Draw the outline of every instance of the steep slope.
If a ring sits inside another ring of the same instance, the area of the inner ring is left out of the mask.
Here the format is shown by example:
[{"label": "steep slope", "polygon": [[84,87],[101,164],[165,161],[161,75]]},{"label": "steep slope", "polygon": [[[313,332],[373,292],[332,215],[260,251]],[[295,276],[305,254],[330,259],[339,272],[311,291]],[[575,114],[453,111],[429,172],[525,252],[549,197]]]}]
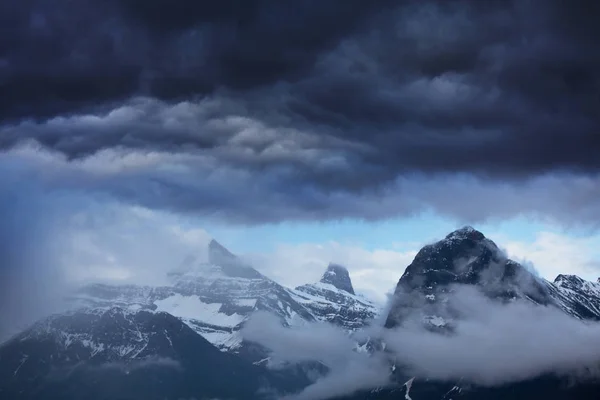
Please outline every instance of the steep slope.
[{"label": "steep slope", "polygon": [[349,274],[345,267],[334,264],[330,264],[319,282],[314,284],[308,284],[297,287],[294,294],[294,299],[307,308],[317,320],[333,323],[349,330],[355,330],[364,326],[373,320],[379,313],[378,308],[368,300],[355,294]]},{"label": "steep slope", "polygon": [[276,375],[270,374],[234,356],[220,351],[178,319],[168,314],[143,311],[127,311],[116,307],[104,311],[94,310],[81,311],[49,317],[0,346],[0,398],[29,399],[127,399],[131,400],[197,398],[263,399],[269,397],[259,392],[260,388],[285,386],[288,382]]},{"label": "steep slope", "polygon": [[574,275],[561,275],[557,276],[553,283],[548,285],[553,297],[557,299],[557,302],[562,309],[569,314],[581,319],[594,320],[600,320],[600,283],[586,281],[579,277]]}]

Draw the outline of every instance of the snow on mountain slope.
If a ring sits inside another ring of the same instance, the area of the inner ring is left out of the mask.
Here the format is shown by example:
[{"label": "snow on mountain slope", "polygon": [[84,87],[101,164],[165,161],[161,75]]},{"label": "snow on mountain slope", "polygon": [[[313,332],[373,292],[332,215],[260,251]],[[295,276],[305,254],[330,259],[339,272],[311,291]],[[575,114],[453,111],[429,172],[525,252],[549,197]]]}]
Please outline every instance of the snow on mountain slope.
[{"label": "snow on mountain slope", "polygon": [[556,300],[560,308],[569,314],[581,319],[596,320],[600,320],[600,283],[586,281],[579,277],[574,275],[564,275],[560,274],[552,283],[547,282],[549,289]]},{"label": "snow on mountain slope", "polygon": [[333,323],[349,330],[355,330],[366,325],[379,315],[379,310],[373,303],[361,296],[355,295],[347,269],[338,265],[330,264],[318,283],[302,285],[296,288],[294,294],[294,299],[306,307],[317,320]]},{"label": "snow on mountain slope", "polygon": [[81,307],[105,309],[117,306],[131,310],[142,309],[164,311],[178,317],[190,327],[222,350],[236,350],[241,344],[241,338],[238,332],[245,320],[256,310],[269,311],[280,317],[284,325],[292,325],[301,321],[313,321],[314,317],[307,309],[296,301],[289,290],[264,276],[254,269],[245,265],[235,256],[214,240],[209,245],[208,258],[207,262],[189,259],[180,267],[168,274],[172,285],[160,287],[155,287],[128,285],[120,286],[97,284],[87,286],[76,295],[73,303],[75,308]]}]

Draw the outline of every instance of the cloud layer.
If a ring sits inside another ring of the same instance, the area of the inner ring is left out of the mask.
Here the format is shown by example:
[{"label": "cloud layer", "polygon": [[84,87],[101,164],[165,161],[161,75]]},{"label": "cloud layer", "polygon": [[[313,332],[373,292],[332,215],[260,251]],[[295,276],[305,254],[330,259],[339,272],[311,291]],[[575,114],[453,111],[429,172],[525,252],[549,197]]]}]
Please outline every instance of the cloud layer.
[{"label": "cloud layer", "polygon": [[549,374],[554,374],[582,379],[598,376],[600,355],[600,325],[596,322],[585,322],[572,318],[556,308],[539,306],[524,302],[503,304],[490,300],[473,287],[457,286],[449,301],[456,310],[460,310],[459,318],[453,321],[454,331],[450,334],[443,334],[423,328],[421,316],[418,312],[407,318],[403,326],[389,330],[375,325],[358,334],[357,338],[371,337],[380,338],[386,343],[386,351],[369,355],[354,351],[353,338],[341,329],[323,324],[315,324],[287,329],[280,326],[276,318],[262,314],[256,314],[243,331],[246,339],[258,342],[272,351],[272,357],[279,361],[297,362],[311,360],[321,361],[331,368],[331,374],[313,384],[294,398],[314,400],[351,393],[357,390],[375,388],[390,384],[390,372],[393,364],[406,377],[447,381],[458,381],[485,386],[493,386],[525,380]]},{"label": "cloud layer", "polygon": [[160,0],[144,2],[87,0],[74,5],[57,5],[41,0],[4,5],[1,11],[7,39],[0,42],[0,74],[7,96],[0,105],[0,147],[11,148],[31,139],[70,166],[61,181],[149,207],[214,215],[235,223],[253,223],[350,218],[378,219],[433,209],[442,214],[469,221],[531,213],[566,221],[596,225],[600,215],[597,202],[600,163],[599,116],[600,53],[596,39],[598,4],[549,1],[446,2],[433,0],[418,2],[283,2],[271,0],[227,1],[218,6],[206,1],[183,1],[176,5]]}]

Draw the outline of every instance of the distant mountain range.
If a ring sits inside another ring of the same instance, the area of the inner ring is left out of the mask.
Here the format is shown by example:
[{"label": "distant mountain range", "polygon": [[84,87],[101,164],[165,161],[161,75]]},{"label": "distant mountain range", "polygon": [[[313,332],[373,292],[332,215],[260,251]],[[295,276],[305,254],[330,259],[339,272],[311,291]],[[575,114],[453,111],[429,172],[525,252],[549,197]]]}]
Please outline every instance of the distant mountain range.
[{"label": "distant mountain range", "polygon": [[[507,259],[493,242],[471,226],[449,233],[443,240],[422,248],[398,281],[392,303],[386,314],[367,299],[355,293],[348,271],[342,266],[330,263],[319,282],[300,286],[294,289],[284,287],[251,268],[213,239],[208,246],[208,260],[203,262],[190,258],[169,273],[170,285],[156,287],[129,285],[120,286],[100,284],[87,286],[71,296],[72,310],[43,319],[0,346],[0,398],[15,399],[217,399],[277,399],[282,393],[298,391],[316,378],[300,366],[271,370],[268,350],[242,339],[241,330],[254,311],[265,311],[277,316],[283,326],[291,328],[313,322],[327,322],[351,332],[359,331],[381,315],[385,320],[385,330],[401,326],[407,316],[418,313],[425,328],[443,335],[451,332],[457,311],[446,305],[455,283],[475,287],[493,301],[506,302],[522,301],[541,306],[554,307],[574,318],[586,321],[600,321],[600,283],[588,282],[571,275],[559,275],[553,283],[540,278],[518,263]],[[489,399],[519,399],[542,398],[546,400],[600,398],[600,385],[590,381],[571,386],[556,376],[546,376],[500,387],[485,388],[466,382],[438,382],[411,376],[399,366],[390,364],[390,377],[395,385],[354,394],[343,399],[406,399],[410,400]],[[318,371],[326,375],[327,367]]]}]

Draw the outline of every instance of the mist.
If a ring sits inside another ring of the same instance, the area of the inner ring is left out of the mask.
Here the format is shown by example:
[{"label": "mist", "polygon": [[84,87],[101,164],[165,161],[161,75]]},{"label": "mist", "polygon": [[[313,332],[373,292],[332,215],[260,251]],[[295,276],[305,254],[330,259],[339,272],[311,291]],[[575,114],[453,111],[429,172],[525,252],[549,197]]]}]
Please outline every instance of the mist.
[{"label": "mist", "polygon": [[277,368],[287,363],[300,363],[310,361],[316,361],[321,363],[329,369],[329,373],[299,393],[285,397],[288,400],[307,400],[325,398],[375,386],[383,386],[389,383],[389,366],[382,357],[370,357],[367,353],[355,351],[356,347],[356,342],[352,336],[341,328],[329,323],[309,323],[303,326],[287,328],[282,326],[278,318],[266,312],[255,312],[242,329],[242,334],[245,340],[258,343],[270,350],[270,358],[269,365]]},{"label": "mist", "polygon": [[0,169],[7,171],[0,176],[0,278],[0,342],[21,331],[37,320],[50,314],[63,311],[71,305],[66,300],[68,294],[89,283],[126,284],[130,283],[159,285],[166,282],[166,272],[175,268],[189,255],[201,260],[207,258],[207,245],[211,238],[207,232],[183,221],[180,217],[117,201],[105,195],[85,190],[77,190],[61,187],[44,179],[45,172],[21,157],[4,152],[0,161]]},{"label": "mist", "polygon": [[63,202],[61,193],[46,193],[39,187],[35,185],[18,164],[2,165],[11,172],[0,175],[0,257],[0,315],[0,341],[15,333],[24,326],[38,318],[59,308],[61,303],[59,293],[65,289],[66,281],[63,271],[60,266],[60,256],[59,249],[63,243],[61,232],[55,230],[60,224],[69,205]]},{"label": "mist", "polygon": [[[390,384],[390,373],[393,365],[407,377],[448,381],[457,380],[483,386],[496,386],[551,374],[578,379],[594,378],[600,376],[600,323],[578,320],[551,306],[539,306],[527,301],[517,301],[502,303],[489,299],[474,287],[459,285],[453,287],[448,302],[453,309],[460,310],[460,315],[451,323],[452,329],[442,333],[426,328],[419,309],[408,315],[400,328],[386,329],[378,325],[372,325],[363,332],[356,332],[350,337],[342,329],[317,323],[295,328],[281,328],[275,319],[259,314],[253,317],[243,331],[245,339],[257,342],[271,350],[271,357],[279,361],[296,362],[312,359],[324,362],[330,369],[330,373],[291,399],[315,400],[350,394],[360,389],[372,389]],[[356,351],[352,341],[366,337],[381,339],[386,344],[385,351],[377,351],[370,355]]]}]

